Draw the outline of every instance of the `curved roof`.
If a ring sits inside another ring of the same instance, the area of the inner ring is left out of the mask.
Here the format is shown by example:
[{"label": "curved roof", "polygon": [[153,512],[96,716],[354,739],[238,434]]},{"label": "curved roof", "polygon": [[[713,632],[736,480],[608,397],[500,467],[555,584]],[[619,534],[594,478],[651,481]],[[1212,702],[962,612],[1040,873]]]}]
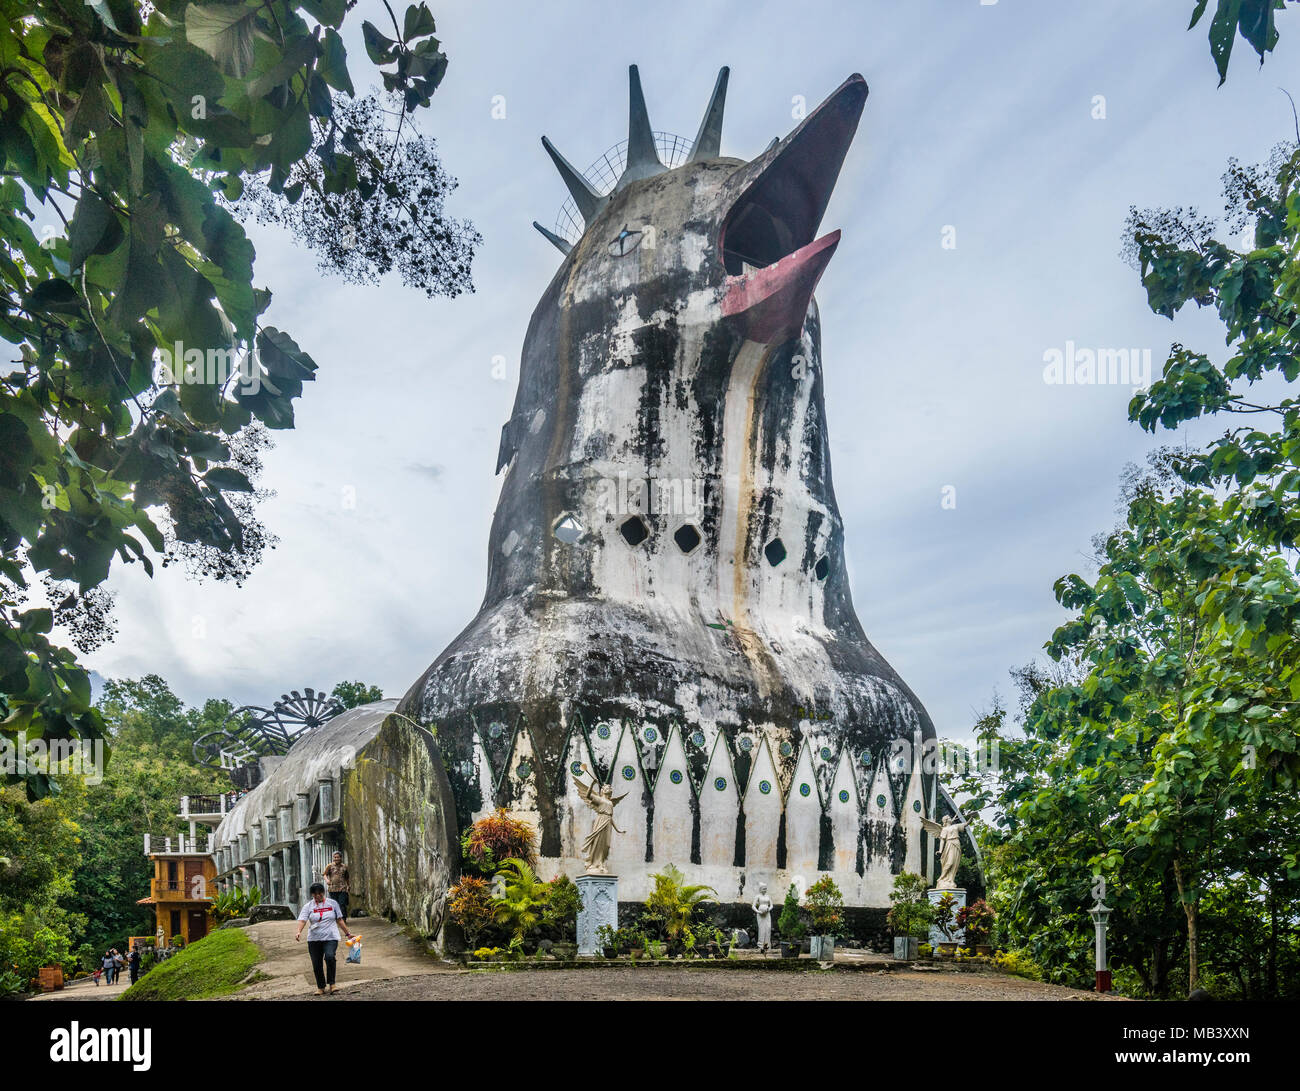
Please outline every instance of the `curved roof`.
[{"label": "curved roof", "polygon": [[319,780],[339,777],[341,770],[353,767],[357,755],[379,732],[384,722],[397,706],[397,699],[386,699],[345,711],[302,736],[274,766],[264,780],[236,803],[213,833],[211,843],[214,850],[225,847],[281,806],[293,804],[298,793],[315,794]]}]

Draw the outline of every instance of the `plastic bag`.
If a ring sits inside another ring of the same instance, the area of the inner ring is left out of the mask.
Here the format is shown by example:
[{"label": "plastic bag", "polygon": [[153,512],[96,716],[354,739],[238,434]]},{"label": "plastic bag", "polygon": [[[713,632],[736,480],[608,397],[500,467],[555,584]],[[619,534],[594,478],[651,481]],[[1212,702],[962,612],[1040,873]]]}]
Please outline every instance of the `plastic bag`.
[{"label": "plastic bag", "polygon": [[359,964],[361,960],[362,947],[359,937],[354,941],[349,941],[349,951],[346,957],[346,962]]}]

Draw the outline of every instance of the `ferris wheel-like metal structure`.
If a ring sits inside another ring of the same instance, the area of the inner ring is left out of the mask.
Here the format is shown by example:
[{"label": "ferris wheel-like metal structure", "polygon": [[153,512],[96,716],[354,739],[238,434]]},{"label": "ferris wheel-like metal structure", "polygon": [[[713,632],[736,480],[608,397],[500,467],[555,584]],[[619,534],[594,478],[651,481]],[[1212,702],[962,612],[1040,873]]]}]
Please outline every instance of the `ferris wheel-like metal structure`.
[{"label": "ferris wheel-like metal structure", "polygon": [[220,728],[199,737],[192,743],[192,754],[200,765],[226,772],[236,784],[248,779],[247,769],[255,769],[260,758],[271,756],[283,756],[300,737],[322,725],[344,711],[344,705],[324,692],[307,687],[301,692],[292,689],[269,707],[246,705],[235,709],[228,715]]}]

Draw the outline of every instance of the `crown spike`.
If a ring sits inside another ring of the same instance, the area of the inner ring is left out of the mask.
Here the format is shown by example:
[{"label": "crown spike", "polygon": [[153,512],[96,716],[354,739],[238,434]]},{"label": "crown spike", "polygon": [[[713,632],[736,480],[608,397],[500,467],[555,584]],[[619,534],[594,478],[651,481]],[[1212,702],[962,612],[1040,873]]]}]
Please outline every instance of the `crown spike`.
[{"label": "crown spike", "polygon": [[625,169],[619,180],[619,186],[659,173],[665,169],[656,152],[655,142],[642,89],[637,65],[629,65],[629,121],[628,140]]},{"label": "crown spike", "polygon": [[567,255],[571,249],[571,244],[561,237],[544,227],[536,221],[533,221],[534,228],[538,231],[564,254]]},{"label": "crown spike", "polygon": [[699,160],[719,157],[720,151],[720,144],[726,93],[729,75],[729,67],[723,66],[720,70],[709,102],[696,137],[690,161],[694,162]]},{"label": "crown spike", "polygon": [[590,224],[598,215],[607,200],[594,190],[583,175],[566,160],[551,143],[547,137],[543,136],[542,143],[558,170],[586,223]]}]

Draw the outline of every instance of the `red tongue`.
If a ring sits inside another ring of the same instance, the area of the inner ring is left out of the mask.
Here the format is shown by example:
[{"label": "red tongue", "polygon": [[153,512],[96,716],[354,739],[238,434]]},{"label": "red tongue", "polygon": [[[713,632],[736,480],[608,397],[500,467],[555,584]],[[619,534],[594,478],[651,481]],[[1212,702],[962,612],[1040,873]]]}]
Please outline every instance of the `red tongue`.
[{"label": "red tongue", "polygon": [[742,276],[727,278],[727,289],[722,302],[722,313],[737,323],[746,339],[765,344],[777,343],[799,335],[814,290],[840,240],[840,231],[836,230],[784,257],[771,265]]}]

